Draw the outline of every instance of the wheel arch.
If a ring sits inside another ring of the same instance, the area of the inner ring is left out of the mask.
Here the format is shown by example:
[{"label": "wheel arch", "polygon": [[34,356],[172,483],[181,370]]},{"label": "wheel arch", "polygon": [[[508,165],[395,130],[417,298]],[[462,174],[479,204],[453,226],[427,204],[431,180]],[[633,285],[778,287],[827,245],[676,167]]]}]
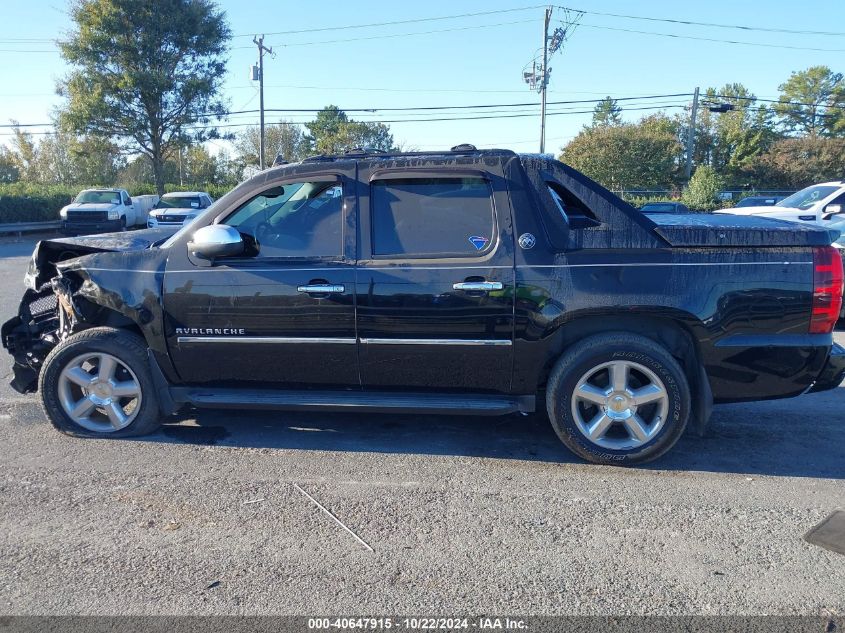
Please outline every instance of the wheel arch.
[{"label": "wheel arch", "polygon": [[554,341],[538,379],[537,390],[544,390],[551,370],[564,352],[577,342],[593,335],[616,331],[639,334],[663,346],[680,364],[688,380],[694,403],[690,425],[699,435],[703,435],[706,431],[713,403],[712,390],[703,365],[700,340],[694,331],[701,323],[691,315],[681,312],[664,313],[635,312],[626,314],[606,313],[581,315],[560,323],[554,332]]},{"label": "wheel arch", "polygon": [[677,315],[670,316],[644,313],[618,314],[605,313],[599,314],[592,313],[582,315],[569,319],[558,324],[553,335],[554,340],[549,349],[549,354],[539,378],[538,387],[544,387],[551,369],[563,353],[576,342],[593,335],[616,331],[638,334],[649,338],[665,347],[685,368],[689,361],[698,362],[701,356],[699,346],[689,324]]},{"label": "wheel arch", "polygon": [[701,341],[703,324],[691,314],[676,310],[667,310],[659,313],[633,310],[624,314],[613,312],[581,314],[557,324],[552,345],[537,382],[537,390],[545,390],[549,375],[558,360],[571,346],[589,336],[617,331],[638,334],[650,339],[663,346],[680,364],[688,380],[693,399],[693,409],[691,413],[690,426],[698,435],[705,435],[713,407],[713,394],[707,374],[704,369]]}]

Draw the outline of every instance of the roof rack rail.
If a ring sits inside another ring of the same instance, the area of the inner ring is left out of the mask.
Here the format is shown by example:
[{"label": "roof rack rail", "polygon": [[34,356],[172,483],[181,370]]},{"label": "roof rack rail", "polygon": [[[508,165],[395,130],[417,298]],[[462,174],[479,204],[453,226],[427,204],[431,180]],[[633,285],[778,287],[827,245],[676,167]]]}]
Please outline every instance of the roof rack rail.
[{"label": "roof rack rail", "polygon": [[344,155],[371,154],[387,154],[387,151],[376,148],[363,146],[364,147],[357,147],[348,149],[343,152]]},{"label": "roof rack rail", "polygon": [[387,151],[370,147],[358,147],[349,149],[337,154],[319,154],[304,158],[301,162],[311,163],[318,162],[328,162],[342,160],[351,160],[369,157],[376,158],[440,156],[450,154],[491,153],[514,153],[510,150],[500,149],[478,149],[474,144],[464,143],[452,147],[448,150],[412,151]]}]

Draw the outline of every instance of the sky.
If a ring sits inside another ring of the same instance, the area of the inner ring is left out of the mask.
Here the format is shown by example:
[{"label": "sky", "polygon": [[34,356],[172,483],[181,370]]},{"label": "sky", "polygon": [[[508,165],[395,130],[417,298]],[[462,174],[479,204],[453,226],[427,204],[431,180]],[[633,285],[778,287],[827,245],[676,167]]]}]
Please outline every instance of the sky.
[{"label": "sky", "polygon": [[[258,60],[252,37],[265,32],[265,45],[273,47],[273,55],[265,57],[265,108],[318,109],[331,103],[345,109],[368,109],[527,104],[516,108],[488,107],[483,115],[520,114],[526,116],[439,122],[431,119],[482,116],[482,110],[456,110],[349,112],[357,120],[389,121],[416,119],[389,124],[396,142],[421,150],[445,149],[460,143],[530,152],[539,150],[539,95],[523,82],[523,71],[542,47],[544,6],[527,0],[430,0],[424,3],[375,0],[341,1],[221,0],[233,33],[224,92],[231,110],[258,109],[258,83],[249,80],[249,67]],[[845,1],[807,0],[803,2],[722,0],[686,4],[661,0],[559,0],[561,4],[586,12],[559,52],[551,58],[546,151],[555,153],[589,121],[593,103],[556,104],[552,102],[684,93],[739,81],[759,97],[777,98],[778,87],[794,71],[821,64],[845,72]],[[5,1],[0,32],[0,123],[46,123],[62,101],[54,92],[57,81],[67,70],[54,42],[72,28],[66,3],[56,0]],[[691,96],[623,101],[625,120],[634,120],[653,111],[634,109],[689,105]],[[614,17],[602,13],[747,26],[776,31],[753,31]],[[243,124],[258,124],[258,114],[232,115],[227,131],[237,132]],[[482,15],[359,28],[349,27],[478,13]],[[282,117],[303,122],[313,117],[312,113],[267,114],[267,123]],[[563,8],[553,9],[552,29],[567,17]],[[776,29],[831,32],[836,35],[781,33]],[[9,128],[0,128],[0,141],[8,141]],[[210,150],[225,148],[226,143],[217,140]],[[730,44],[724,39],[765,45]],[[649,33],[680,35],[692,40]]]}]

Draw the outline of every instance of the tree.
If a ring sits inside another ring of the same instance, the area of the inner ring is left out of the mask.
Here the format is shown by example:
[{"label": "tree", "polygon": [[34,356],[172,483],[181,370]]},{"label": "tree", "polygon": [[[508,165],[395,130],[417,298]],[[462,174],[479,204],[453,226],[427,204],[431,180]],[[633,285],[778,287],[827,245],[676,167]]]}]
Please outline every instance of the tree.
[{"label": "tree", "polygon": [[27,181],[32,180],[37,180],[37,169],[39,157],[38,147],[31,134],[24,131],[19,127],[17,121],[13,121],[11,145],[11,150],[16,170],[21,180]]},{"label": "tree", "polygon": [[681,198],[682,202],[692,209],[699,210],[711,210],[717,207],[718,193],[722,190],[724,183],[720,175],[711,167],[707,165],[702,165],[695,170],[687,186],[683,190]]},{"label": "tree", "polygon": [[630,123],[604,127],[586,127],[563,148],[560,159],[608,188],[616,190],[633,189],[643,190],[671,188],[677,179],[679,159],[681,149],[678,140],[676,123],[663,115],[651,115],[634,124]]},{"label": "tree", "polygon": [[845,136],[845,85],[842,73],[835,73],[826,66],[814,66],[803,71],[793,72],[788,80],[779,87],[780,92],[779,103],[775,105],[775,110],[781,117],[783,128],[789,133],[805,134],[811,136]]},{"label": "tree", "polygon": [[218,183],[218,164],[216,159],[201,145],[194,145],[182,151],[182,182],[194,186],[213,184]]},{"label": "tree", "polygon": [[621,113],[621,107],[619,107],[617,101],[608,96],[596,104],[592,117],[592,126],[603,126],[618,125],[622,122]]},{"label": "tree", "polygon": [[[709,165],[732,183],[739,183],[747,177],[746,172],[753,159],[767,150],[781,135],[776,132],[772,117],[772,111],[765,106],[756,106],[756,97],[741,83],[729,83],[719,88],[709,87],[702,96],[694,136],[693,165],[698,166]],[[690,123],[690,112],[677,117],[681,140],[686,139]],[[725,112],[711,112],[710,107],[727,104],[730,108]]]},{"label": "tree", "polygon": [[841,179],[845,169],[845,138],[825,138],[809,136],[804,138],[789,138],[776,142],[769,151],[755,159],[750,170],[755,185],[760,188],[789,189],[799,189],[815,183]]},{"label": "tree", "polygon": [[44,183],[91,185],[102,185],[107,186],[113,184],[120,169],[126,161],[115,144],[106,139],[91,136],[81,137],[60,130],[57,134],[45,137],[39,144],[36,174],[33,180]]},{"label": "tree", "polygon": [[358,147],[367,147],[387,151],[391,150],[393,145],[393,138],[387,125],[381,123],[359,122],[352,120],[341,110],[337,106],[331,105],[317,113],[315,120],[304,125],[308,131],[305,140],[311,150],[321,154],[334,154]]},{"label": "tree", "polygon": [[231,35],[223,13],[209,0],[74,0],[70,13],[76,25],[67,40],[60,42],[61,53],[73,69],[60,85],[59,92],[66,97],[65,110],[61,113],[60,122],[65,129],[113,139],[128,151],[140,152],[149,158],[159,194],[164,192],[164,157],[175,148],[217,136],[216,130],[208,125],[225,114],[225,104],[218,96],[225,74],[227,43]]},{"label": "tree", "polygon": [[17,164],[16,158],[13,152],[4,146],[0,146],[0,183],[8,183],[17,182],[20,177],[20,173]]},{"label": "tree", "polygon": [[[265,146],[264,165],[271,165],[277,156],[282,156],[285,161],[290,162],[298,161],[307,156],[308,148],[302,128],[298,125],[281,119],[278,124],[265,126]],[[234,144],[236,152],[245,164],[259,165],[260,137],[260,128],[256,126],[247,128],[237,136]]]}]

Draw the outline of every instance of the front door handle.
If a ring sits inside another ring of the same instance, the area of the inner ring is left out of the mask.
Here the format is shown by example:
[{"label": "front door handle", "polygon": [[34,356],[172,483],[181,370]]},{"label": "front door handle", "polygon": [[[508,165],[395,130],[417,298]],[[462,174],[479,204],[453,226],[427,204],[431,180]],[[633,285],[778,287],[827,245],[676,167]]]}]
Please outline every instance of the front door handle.
[{"label": "front door handle", "polygon": [[345,292],[345,285],[329,284],[309,284],[296,287],[298,292],[308,294],[337,294]]},{"label": "front door handle", "polygon": [[453,284],[453,289],[463,291],[487,291],[502,290],[504,285],[500,282],[492,281],[466,281]]}]

